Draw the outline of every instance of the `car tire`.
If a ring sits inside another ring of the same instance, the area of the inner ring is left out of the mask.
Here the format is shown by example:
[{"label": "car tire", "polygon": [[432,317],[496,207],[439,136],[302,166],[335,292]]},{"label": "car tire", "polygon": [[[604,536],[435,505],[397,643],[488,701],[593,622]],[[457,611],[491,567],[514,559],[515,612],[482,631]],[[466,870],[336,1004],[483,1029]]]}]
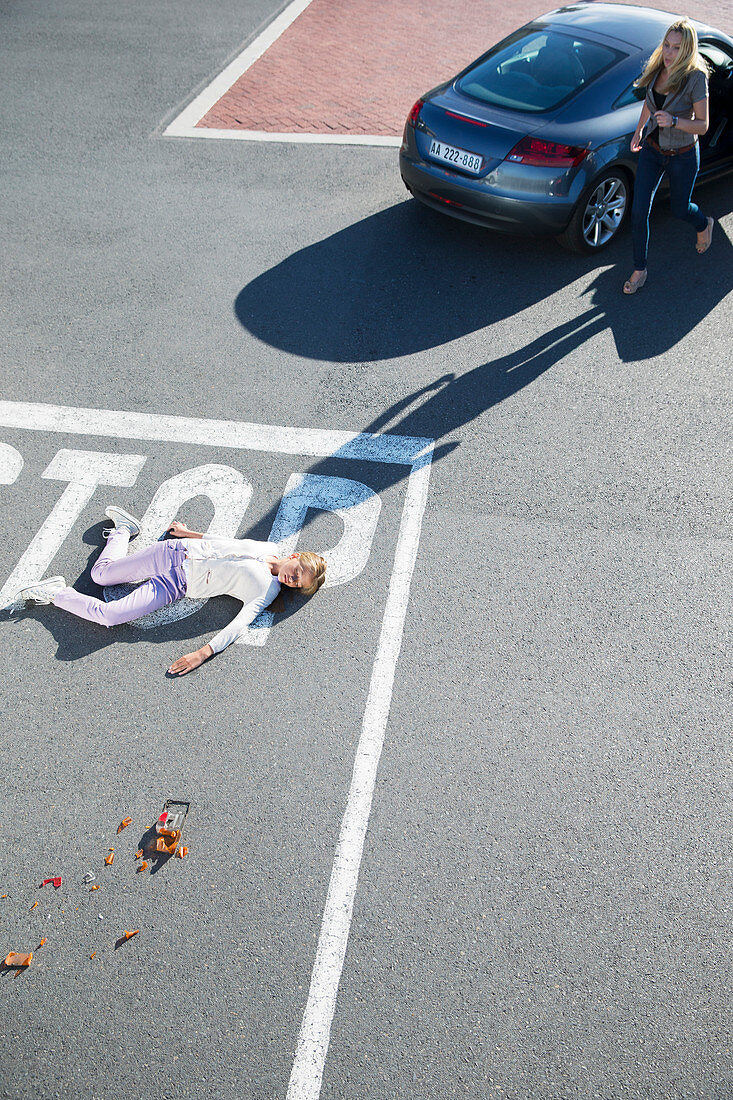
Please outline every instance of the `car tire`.
[{"label": "car tire", "polygon": [[631,204],[631,186],[629,177],[622,168],[608,170],[593,181],[585,190],[576,206],[568,226],[558,239],[563,246],[574,252],[595,253],[608,246],[621,229]]}]

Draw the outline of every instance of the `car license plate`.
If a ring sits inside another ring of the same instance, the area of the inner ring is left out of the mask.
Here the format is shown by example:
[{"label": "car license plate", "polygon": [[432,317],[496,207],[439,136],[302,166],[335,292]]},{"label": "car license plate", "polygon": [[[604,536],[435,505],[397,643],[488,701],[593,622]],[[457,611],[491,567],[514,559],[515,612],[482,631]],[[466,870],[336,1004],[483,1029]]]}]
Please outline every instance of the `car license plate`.
[{"label": "car license plate", "polygon": [[433,158],[472,174],[477,174],[481,171],[483,160],[481,156],[457,147],[452,146],[432,139],[429,154]]}]

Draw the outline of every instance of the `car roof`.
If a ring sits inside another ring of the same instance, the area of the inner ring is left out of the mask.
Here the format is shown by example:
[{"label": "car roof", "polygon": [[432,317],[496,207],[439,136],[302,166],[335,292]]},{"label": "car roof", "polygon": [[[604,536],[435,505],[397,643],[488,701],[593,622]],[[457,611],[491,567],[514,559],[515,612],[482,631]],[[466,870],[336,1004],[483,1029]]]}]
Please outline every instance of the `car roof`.
[{"label": "car roof", "polygon": [[[569,29],[584,29],[644,49],[656,46],[668,27],[681,17],[672,13],[652,8],[634,6],[626,4],[582,2],[563,6],[535,19],[533,23],[551,23],[557,26],[565,26]],[[713,28],[691,19],[699,34],[712,31]]]}]

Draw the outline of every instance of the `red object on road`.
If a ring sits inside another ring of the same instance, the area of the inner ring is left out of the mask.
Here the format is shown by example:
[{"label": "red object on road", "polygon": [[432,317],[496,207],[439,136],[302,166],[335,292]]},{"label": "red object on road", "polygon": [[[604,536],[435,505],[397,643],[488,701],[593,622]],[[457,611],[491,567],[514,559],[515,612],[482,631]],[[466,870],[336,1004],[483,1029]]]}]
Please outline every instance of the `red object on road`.
[{"label": "red object on road", "polygon": [[45,879],[42,883],[41,888],[51,882],[57,890],[62,884],[62,876],[58,876],[57,877]]}]

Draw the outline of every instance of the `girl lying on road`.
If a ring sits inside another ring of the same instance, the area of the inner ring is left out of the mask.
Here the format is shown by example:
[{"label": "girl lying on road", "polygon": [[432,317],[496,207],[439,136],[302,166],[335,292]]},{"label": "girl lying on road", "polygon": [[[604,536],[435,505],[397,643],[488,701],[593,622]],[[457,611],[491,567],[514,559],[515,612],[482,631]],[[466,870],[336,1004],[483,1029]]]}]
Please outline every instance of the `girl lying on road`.
[{"label": "girl lying on road", "polygon": [[92,579],[99,585],[143,582],[127,596],[109,603],[82,594],[67,586],[63,577],[55,577],[24,587],[15,598],[43,604],[51,603],[75,615],[108,627],[131,621],[185,597],[202,598],[219,595],[229,595],[243,602],[243,607],[232,622],[201,648],[178,659],[168,670],[173,675],[184,675],[239,638],[256,616],[276,598],[282,585],[300,589],[310,597],[325,581],[326,562],[320,555],[307,551],[281,557],[276,543],[232,539],[204,534],[190,530],[181,522],[174,520],[167,532],[174,537],[127,556],[128,542],[140,533],[139,521],[120,508],[109,506],[104,514],[115,523],[91,572]]}]

